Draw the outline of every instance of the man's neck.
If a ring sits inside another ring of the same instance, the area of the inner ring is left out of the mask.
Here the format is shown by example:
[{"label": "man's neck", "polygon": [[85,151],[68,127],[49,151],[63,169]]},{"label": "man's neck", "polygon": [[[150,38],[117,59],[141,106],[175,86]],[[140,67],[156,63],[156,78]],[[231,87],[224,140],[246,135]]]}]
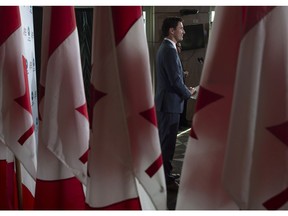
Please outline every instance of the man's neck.
[{"label": "man's neck", "polygon": [[166,37],[166,38],[172,41],[176,44],[177,42],[175,38],[173,36],[169,35]]}]

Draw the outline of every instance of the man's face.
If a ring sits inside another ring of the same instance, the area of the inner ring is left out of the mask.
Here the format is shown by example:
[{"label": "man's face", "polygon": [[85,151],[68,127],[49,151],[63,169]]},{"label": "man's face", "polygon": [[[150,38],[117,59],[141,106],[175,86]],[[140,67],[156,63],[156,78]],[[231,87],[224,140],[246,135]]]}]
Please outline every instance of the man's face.
[{"label": "man's face", "polygon": [[178,24],[176,28],[175,30],[174,28],[174,37],[177,42],[179,42],[183,40],[183,36],[185,33],[184,29],[183,24],[182,22],[178,22]]}]

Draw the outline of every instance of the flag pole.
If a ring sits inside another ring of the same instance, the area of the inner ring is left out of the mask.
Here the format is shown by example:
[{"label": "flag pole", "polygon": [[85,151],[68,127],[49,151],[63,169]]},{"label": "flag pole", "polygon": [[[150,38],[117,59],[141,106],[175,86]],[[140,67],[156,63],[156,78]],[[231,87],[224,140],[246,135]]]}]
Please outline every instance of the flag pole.
[{"label": "flag pole", "polygon": [[17,192],[18,206],[19,210],[23,210],[23,201],[22,188],[22,184],[21,169],[21,165],[19,160],[15,157],[16,169],[16,176],[17,188]]}]

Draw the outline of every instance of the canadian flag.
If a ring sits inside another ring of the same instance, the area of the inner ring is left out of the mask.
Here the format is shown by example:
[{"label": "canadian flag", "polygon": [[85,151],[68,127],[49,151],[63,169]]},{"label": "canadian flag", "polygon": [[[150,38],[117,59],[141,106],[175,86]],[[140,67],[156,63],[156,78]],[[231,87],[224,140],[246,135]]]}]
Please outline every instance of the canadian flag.
[{"label": "canadian flag", "polygon": [[36,204],[35,209],[85,209],[85,198],[82,183],[86,185],[88,148],[89,136],[89,124],[83,82],[80,56],[78,36],[76,25],[74,7],[64,6],[57,6],[55,7],[44,7],[43,12],[42,48],[40,81],[39,116],[40,121],[39,128],[39,139],[38,164],[35,201]]},{"label": "canadian flag", "polygon": [[288,46],[287,42],[288,30],[285,26],[288,26],[288,7],[242,7],[237,10],[242,11],[243,33],[240,45],[232,108],[230,118],[229,133],[225,158],[223,180],[226,189],[236,202],[240,209],[257,209],[280,210],[288,209],[288,108],[288,70],[287,66]]},{"label": "canadian flag", "polygon": [[91,83],[91,92],[90,96],[91,102],[91,132],[88,168],[89,176],[88,180],[86,201],[88,209],[119,210],[162,209],[166,209],[166,187],[164,179],[164,174],[154,104],[147,42],[144,31],[144,26],[141,7],[95,7],[93,25],[93,47]]},{"label": "canadian flag", "polygon": [[[16,185],[14,166],[14,157],[16,157],[22,165],[21,166],[22,174],[18,180],[18,182],[22,188],[22,192],[23,206],[18,206],[24,209],[29,209],[33,208],[35,187],[36,169],[36,145],[33,120],[30,100],[30,96],[27,73],[27,66],[26,59],[23,55],[23,42],[19,7],[0,7],[0,24],[1,28],[0,41],[0,107],[0,125],[1,149],[1,166],[4,172],[0,177],[0,188],[7,186],[5,189],[7,193],[1,193],[1,196],[8,194],[3,199],[9,203],[7,209],[15,208],[15,205],[11,202],[11,198],[15,191]],[[17,192],[13,199],[16,200]]]},{"label": "canadian flag", "polygon": [[288,126],[287,97],[288,76],[287,63],[288,47],[287,43],[288,31],[286,27],[288,19],[288,7],[217,7],[211,35],[209,40],[196,108],[184,161],[176,209],[240,209],[244,210],[269,209],[288,209],[288,169],[287,144]]}]

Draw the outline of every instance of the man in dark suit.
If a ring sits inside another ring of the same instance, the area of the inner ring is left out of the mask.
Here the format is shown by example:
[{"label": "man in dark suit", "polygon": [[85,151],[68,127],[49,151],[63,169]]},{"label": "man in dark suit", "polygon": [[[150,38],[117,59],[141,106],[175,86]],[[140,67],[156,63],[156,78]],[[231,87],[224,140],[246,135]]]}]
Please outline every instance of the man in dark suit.
[{"label": "man in dark suit", "polygon": [[175,180],[181,176],[172,173],[172,162],[174,154],[180,118],[180,115],[183,111],[184,105],[184,101],[190,98],[195,91],[193,87],[188,88],[184,83],[183,79],[184,77],[184,73],[175,43],[182,41],[185,33],[183,26],[183,20],[179,17],[168,17],[163,21],[162,28],[162,35],[164,39],[158,50],[156,62],[157,66],[156,89],[155,102],[160,140],[167,188],[174,188],[178,186],[177,182]]}]

